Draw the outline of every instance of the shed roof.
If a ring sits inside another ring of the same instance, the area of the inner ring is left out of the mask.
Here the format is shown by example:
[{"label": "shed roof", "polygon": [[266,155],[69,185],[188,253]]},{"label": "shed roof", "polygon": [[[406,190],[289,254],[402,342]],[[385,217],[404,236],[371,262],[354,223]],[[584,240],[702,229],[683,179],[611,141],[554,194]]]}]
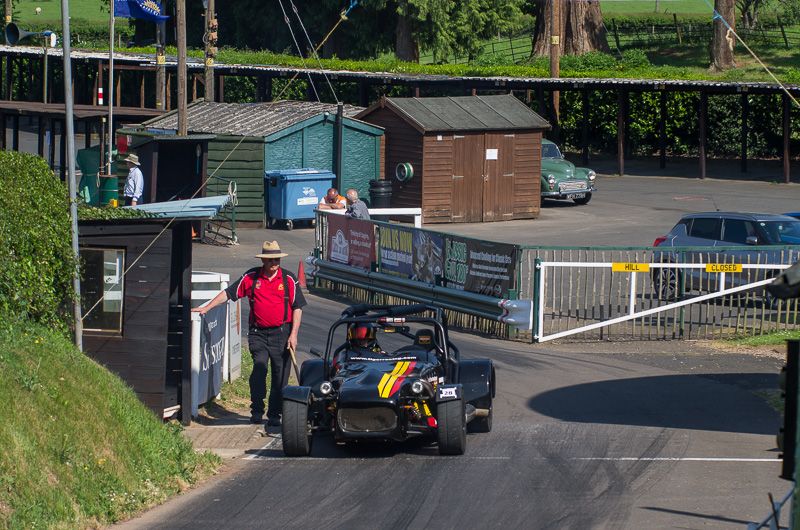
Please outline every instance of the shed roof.
[{"label": "shed roof", "polygon": [[[200,100],[192,103],[187,107],[187,126],[188,132],[196,133],[227,134],[256,137],[265,137],[285,128],[326,112],[336,115],[337,104],[284,100],[274,102],[237,104],[233,103],[219,103]],[[177,129],[178,123],[177,110],[158,118],[149,120],[142,124],[148,127],[166,129]],[[343,105],[343,115],[347,118],[353,118],[362,111],[363,107]]]},{"label": "shed roof", "polygon": [[495,130],[538,129],[550,128],[549,123],[512,95],[488,95],[480,96],[409,98],[385,98],[356,116],[362,119],[379,107],[390,107],[412,125],[422,132],[437,131]]},{"label": "shed roof", "polygon": [[161,218],[198,219],[210,219],[216,216],[221,209],[230,201],[230,195],[224,195],[220,196],[207,197],[176,201],[169,201],[124,207],[149,212],[156,215]]}]

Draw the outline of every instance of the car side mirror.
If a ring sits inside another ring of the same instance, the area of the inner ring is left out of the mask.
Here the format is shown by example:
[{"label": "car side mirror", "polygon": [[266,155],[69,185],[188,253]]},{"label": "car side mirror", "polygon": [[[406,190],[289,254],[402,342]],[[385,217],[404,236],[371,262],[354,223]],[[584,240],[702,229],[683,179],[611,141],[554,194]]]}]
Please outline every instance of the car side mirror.
[{"label": "car side mirror", "polygon": [[749,245],[756,245],[758,244],[758,240],[757,236],[748,236],[746,239],[746,244]]}]

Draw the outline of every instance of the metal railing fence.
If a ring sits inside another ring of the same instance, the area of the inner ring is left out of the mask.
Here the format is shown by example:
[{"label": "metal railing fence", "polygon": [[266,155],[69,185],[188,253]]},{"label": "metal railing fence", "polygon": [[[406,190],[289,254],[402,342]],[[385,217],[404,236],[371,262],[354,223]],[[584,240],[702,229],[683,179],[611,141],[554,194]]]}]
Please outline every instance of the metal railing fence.
[{"label": "metal railing fence", "polygon": [[[692,300],[722,288],[717,273],[705,273],[697,264],[742,264],[745,268],[740,272],[727,274],[723,284],[728,287],[765,279],[781,272],[777,269],[753,267],[767,264],[790,265],[800,258],[800,247],[735,247],[654,249],[649,247],[607,248],[562,247],[558,248],[526,247],[522,249],[519,271],[519,297],[535,300],[534,307],[539,305],[539,293],[543,293],[543,314],[534,317],[542,323],[541,334],[552,335],[629,315],[632,306],[639,311],[652,310],[671,302]],[[797,329],[800,320],[798,300],[779,300],[772,297],[762,287],[724,296],[705,299],[664,311],[590,330],[570,337],[585,340],[632,340],[717,339],[739,334],[761,334],[776,330]],[[646,272],[615,272],[609,267],[597,264],[660,264],[671,259],[670,267],[656,266]],[[563,267],[552,267],[545,276],[545,285],[539,285],[541,262],[570,264]],[[534,341],[536,331],[518,330],[521,339]]]}]

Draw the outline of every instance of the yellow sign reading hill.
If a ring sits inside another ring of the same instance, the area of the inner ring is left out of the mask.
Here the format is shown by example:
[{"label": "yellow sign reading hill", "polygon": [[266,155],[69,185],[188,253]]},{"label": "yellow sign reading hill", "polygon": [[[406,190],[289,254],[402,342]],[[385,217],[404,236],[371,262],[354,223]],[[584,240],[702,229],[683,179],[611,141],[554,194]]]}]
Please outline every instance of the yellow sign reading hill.
[{"label": "yellow sign reading hill", "polygon": [[617,272],[646,272],[650,271],[649,264],[644,263],[612,263],[612,271]]},{"label": "yellow sign reading hill", "polygon": [[706,272],[714,273],[733,272],[742,272],[743,268],[741,264],[706,264]]}]

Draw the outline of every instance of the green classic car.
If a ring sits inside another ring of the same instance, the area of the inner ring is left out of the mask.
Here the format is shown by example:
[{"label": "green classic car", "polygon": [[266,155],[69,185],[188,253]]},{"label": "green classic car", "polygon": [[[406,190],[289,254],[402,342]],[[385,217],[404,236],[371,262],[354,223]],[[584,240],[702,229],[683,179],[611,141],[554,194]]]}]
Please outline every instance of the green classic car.
[{"label": "green classic car", "polygon": [[557,146],[552,141],[542,140],[541,169],[541,198],[558,199],[572,199],[576,204],[585,205],[591,200],[592,192],[597,190],[594,185],[596,175],[593,170],[586,168],[576,168],[574,164],[564,159]]}]

